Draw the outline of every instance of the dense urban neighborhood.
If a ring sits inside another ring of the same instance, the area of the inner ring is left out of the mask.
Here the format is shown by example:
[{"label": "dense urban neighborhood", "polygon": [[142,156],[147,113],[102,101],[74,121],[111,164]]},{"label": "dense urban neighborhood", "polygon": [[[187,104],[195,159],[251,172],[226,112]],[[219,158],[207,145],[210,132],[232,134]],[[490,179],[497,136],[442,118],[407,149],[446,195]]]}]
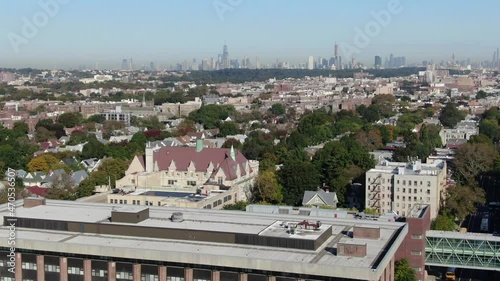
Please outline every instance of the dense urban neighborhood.
[{"label": "dense urban neighborhood", "polygon": [[[0,194],[2,204],[9,200],[9,185],[14,170],[16,199],[33,200],[39,198],[95,203],[175,208],[240,210],[249,212],[290,214],[298,209],[300,215],[336,217],[352,216],[366,220],[396,221],[427,218],[431,230],[442,231],[498,233],[500,224],[497,208],[500,197],[496,184],[500,179],[500,156],[498,146],[500,138],[500,75],[497,71],[464,69],[459,67],[443,68],[429,65],[424,68],[410,68],[363,70],[281,70],[229,69],[208,72],[198,71],[131,71],[3,69],[0,75],[0,124],[0,169],[6,175]],[[414,269],[419,280],[424,280],[422,259],[405,260],[403,265]],[[400,248],[400,257],[406,257],[417,252]]]}]

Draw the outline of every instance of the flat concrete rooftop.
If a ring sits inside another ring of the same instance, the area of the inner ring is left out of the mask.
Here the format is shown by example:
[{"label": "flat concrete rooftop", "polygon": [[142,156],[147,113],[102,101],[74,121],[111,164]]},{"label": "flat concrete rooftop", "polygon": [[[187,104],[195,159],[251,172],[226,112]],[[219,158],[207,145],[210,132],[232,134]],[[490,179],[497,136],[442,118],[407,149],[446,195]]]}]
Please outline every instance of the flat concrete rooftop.
[{"label": "flat concrete rooftop", "polygon": [[[149,218],[133,226],[150,226],[190,230],[213,231],[261,235],[272,237],[292,237],[307,240],[314,239],[326,231],[331,231],[331,235],[317,250],[309,250],[198,241],[191,241],[132,236],[111,235],[25,228],[17,228],[17,248],[38,251],[46,251],[121,258],[219,266],[294,273],[368,280],[378,280],[384,269],[388,264],[407,233],[407,225],[402,223],[329,218],[321,218],[322,226],[316,231],[312,230],[292,235],[288,234],[282,224],[286,222],[298,223],[312,218],[307,216],[268,214],[261,214],[233,211],[155,207],[150,206],[149,211]],[[111,210],[119,210],[120,205],[63,201],[47,200],[45,205],[25,209],[18,200],[15,212],[15,217],[92,223],[127,225],[123,223],[110,223]],[[348,238],[353,244],[367,244],[366,256],[362,257],[337,256],[331,249],[335,248],[339,240],[346,241]],[[353,226],[359,227],[380,228],[380,239],[368,239],[352,238]],[[169,219],[172,213],[183,212],[183,222],[173,222]],[[6,205],[0,205],[0,216],[5,217],[10,215]],[[0,226],[0,235],[8,238],[9,231],[7,226]],[[9,247],[6,239],[0,240],[0,247]]]}]

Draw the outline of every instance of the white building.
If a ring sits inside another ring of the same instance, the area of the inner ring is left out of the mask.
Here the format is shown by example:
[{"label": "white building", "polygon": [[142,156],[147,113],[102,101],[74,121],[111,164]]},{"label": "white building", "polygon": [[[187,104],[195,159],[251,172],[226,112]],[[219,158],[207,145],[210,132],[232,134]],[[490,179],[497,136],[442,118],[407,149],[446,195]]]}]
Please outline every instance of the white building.
[{"label": "white building", "polygon": [[309,56],[306,67],[308,68],[306,69],[313,70],[314,68],[314,58],[313,56]]},{"label": "white building", "polygon": [[438,160],[431,164],[422,164],[419,159],[409,163],[384,161],[381,165],[377,165],[374,169],[367,171],[366,176],[366,184],[365,207],[374,209],[382,214],[393,211],[402,216],[406,216],[410,208],[416,204],[428,204],[431,208],[431,219],[435,218],[438,213],[440,202],[446,187],[446,161]]}]

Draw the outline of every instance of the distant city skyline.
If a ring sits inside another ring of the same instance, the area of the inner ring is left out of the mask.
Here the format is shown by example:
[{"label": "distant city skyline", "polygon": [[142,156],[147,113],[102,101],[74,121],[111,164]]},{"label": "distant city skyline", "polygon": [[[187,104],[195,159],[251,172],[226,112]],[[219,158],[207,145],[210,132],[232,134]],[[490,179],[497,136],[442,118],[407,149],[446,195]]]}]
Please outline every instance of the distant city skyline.
[{"label": "distant city skyline", "polygon": [[[122,69],[123,59],[133,59],[135,68],[150,67],[152,61],[157,68],[167,68],[175,64],[196,59],[198,63],[218,56],[226,43],[228,47],[227,63],[234,59],[241,60],[247,56],[253,64],[258,56],[262,66],[279,61],[306,65],[311,55],[315,60],[320,57],[328,59],[334,55],[334,43],[340,44],[340,55],[345,64],[352,59],[343,51],[342,44],[353,44],[356,36],[356,28],[362,29],[377,18],[373,15],[384,11],[393,0],[383,1],[358,0],[355,4],[350,1],[296,1],[292,4],[284,0],[266,1],[262,0],[242,1],[215,0],[199,1],[195,5],[178,0],[166,1],[102,1],[62,0],[23,1],[5,0],[0,5],[0,16],[4,23],[0,28],[0,67],[77,68],[82,65],[91,66],[97,65],[102,69]],[[456,60],[489,61],[500,44],[496,29],[500,22],[495,12],[500,6],[497,1],[467,2],[422,0],[418,1],[399,0],[402,13],[391,15],[390,19],[360,52],[354,55],[355,60],[370,68],[374,66],[374,57],[379,56],[384,60],[392,53],[396,56],[404,56],[408,65],[432,60],[436,62],[450,60],[454,53]],[[22,35],[27,22],[44,20],[43,13],[48,17],[30,39]],[[47,11],[39,3],[58,2],[67,2]],[[17,53],[12,42],[12,33],[27,40],[19,43]]]}]

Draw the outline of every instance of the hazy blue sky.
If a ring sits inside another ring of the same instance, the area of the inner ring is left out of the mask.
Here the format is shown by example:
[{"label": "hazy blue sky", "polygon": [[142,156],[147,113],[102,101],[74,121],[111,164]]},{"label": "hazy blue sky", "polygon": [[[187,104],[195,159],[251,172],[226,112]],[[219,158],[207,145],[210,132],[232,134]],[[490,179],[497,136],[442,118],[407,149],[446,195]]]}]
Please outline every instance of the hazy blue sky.
[{"label": "hazy blue sky", "polygon": [[[93,65],[98,62],[101,67],[119,68],[122,58],[133,58],[136,66],[153,61],[157,64],[165,66],[188,59],[197,58],[198,62],[222,52],[222,45],[227,41],[231,58],[250,57],[253,61],[258,55],[262,63],[274,62],[276,58],[294,63],[305,62],[308,56],[331,57],[335,42],[354,45],[355,27],[362,29],[374,19],[372,12],[385,11],[390,0],[190,0],[63,0],[69,3],[60,6],[59,10],[33,37],[19,43],[18,52],[14,52],[11,41],[23,37],[24,17],[33,23],[33,16],[44,12],[39,3],[49,2],[58,0],[0,0],[0,67],[75,67],[80,64]],[[500,46],[500,0],[469,1],[435,0],[400,0],[402,11],[398,14],[393,14],[389,24],[372,37],[370,43],[355,55],[356,59],[372,64],[374,55],[388,56],[392,52],[395,56],[406,55],[408,62],[419,62],[423,59],[448,59],[454,52],[457,59],[492,59],[494,50]],[[231,8],[224,12],[217,12],[217,4]]]}]

